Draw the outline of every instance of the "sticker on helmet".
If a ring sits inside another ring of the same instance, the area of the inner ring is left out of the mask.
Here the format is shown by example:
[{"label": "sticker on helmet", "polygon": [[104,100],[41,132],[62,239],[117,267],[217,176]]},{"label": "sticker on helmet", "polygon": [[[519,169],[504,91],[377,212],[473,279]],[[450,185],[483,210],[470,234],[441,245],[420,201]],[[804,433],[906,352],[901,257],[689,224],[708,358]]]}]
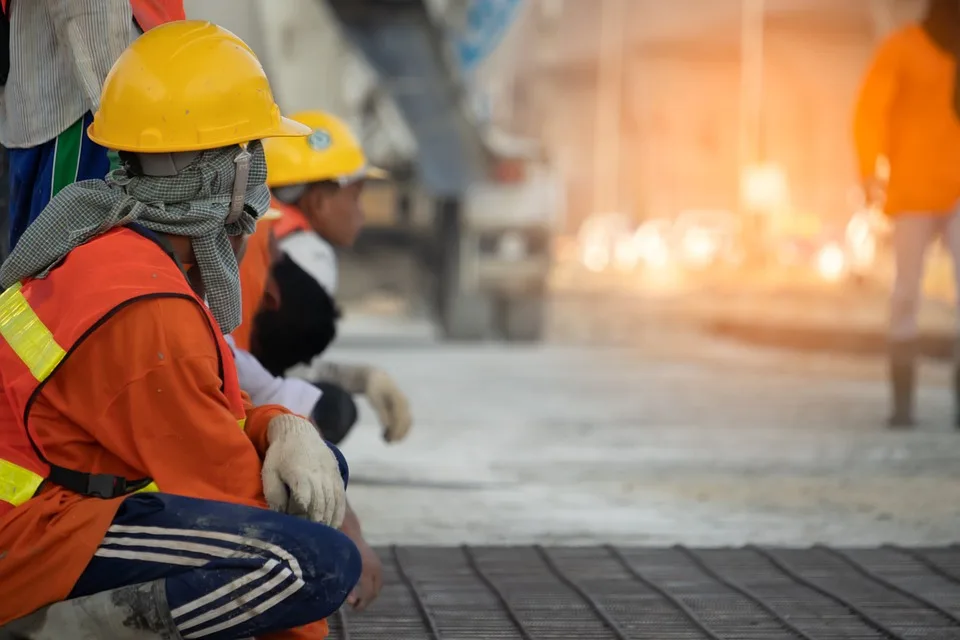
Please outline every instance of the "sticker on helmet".
[{"label": "sticker on helmet", "polygon": [[330,134],[326,131],[322,129],[317,129],[306,139],[310,148],[316,151],[322,151],[328,149],[331,145],[332,142]]}]

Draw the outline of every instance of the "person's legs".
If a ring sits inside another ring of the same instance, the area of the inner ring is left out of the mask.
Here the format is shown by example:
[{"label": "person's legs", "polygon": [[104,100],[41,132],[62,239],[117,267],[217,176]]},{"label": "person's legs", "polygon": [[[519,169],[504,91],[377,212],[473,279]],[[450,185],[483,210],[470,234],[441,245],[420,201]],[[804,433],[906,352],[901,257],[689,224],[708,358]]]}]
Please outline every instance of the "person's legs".
[{"label": "person's legs", "polygon": [[[114,638],[203,638],[221,640],[252,637],[302,626],[328,617],[340,607],[360,577],[361,561],[357,547],[345,535],[330,527],[264,509],[163,494],[136,494],[125,500],[90,564],[77,582],[68,600],[48,607],[38,624],[84,625],[84,629],[109,630]],[[35,626],[28,637],[45,637]]]},{"label": "person's legs", "polygon": [[8,150],[10,196],[8,228],[8,250],[12,251],[23,232],[49,199],[49,169],[53,143],[51,142],[33,148]]},{"label": "person's legs", "polygon": [[893,427],[910,427],[914,422],[913,409],[916,372],[916,342],[918,331],[917,320],[927,251],[938,232],[938,220],[935,215],[898,215],[893,222],[893,243],[896,272],[891,299],[890,320],[890,375],[892,391],[892,413],[888,423]]},{"label": "person's legs", "polygon": [[945,223],[943,234],[944,245],[951,256],[955,290],[955,303],[958,307],[957,325],[955,329],[954,362],[954,380],[955,426],[960,427],[960,207],[949,216]]},{"label": "person's legs", "polygon": [[13,149],[9,150],[10,168],[10,208],[9,241],[11,251],[25,230],[36,218],[52,197],[66,186],[77,181],[89,179],[102,179],[114,164],[114,159],[105,148],[92,142],[87,136],[86,130],[92,121],[92,115],[88,113],[75,122],[53,140],[38,146],[26,149]]}]

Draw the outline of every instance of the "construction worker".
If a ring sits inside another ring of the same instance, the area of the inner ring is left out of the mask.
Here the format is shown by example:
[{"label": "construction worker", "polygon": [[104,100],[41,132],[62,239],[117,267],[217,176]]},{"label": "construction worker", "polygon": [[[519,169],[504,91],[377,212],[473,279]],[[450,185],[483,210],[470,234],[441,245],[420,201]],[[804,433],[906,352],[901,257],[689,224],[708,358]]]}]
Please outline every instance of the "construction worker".
[{"label": "construction worker", "polygon": [[251,407],[241,391],[230,349],[223,337],[240,323],[241,303],[237,257],[270,201],[261,138],[308,135],[309,128],[281,116],[260,63],[245,42],[215,24],[179,20],[148,31],[121,55],[108,75],[88,135],[93,142],[119,151],[125,166],[102,179],[66,185],[29,226],[0,271],[0,449],[0,637],[149,639],[262,637],[318,639],[326,636],[325,618],[338,609],[358,581],[362,561],[354,543],[338,530],[345,512],[346,462],[309,421],[279,406]]},{"label": "construction worker", "polygon": [[[893,239],[896,273],[891,300],[890,335],[890,373],[893,406],[889,421],[891,427],[908,427],[914,424],[914,388],[916,383],[917,319],[927,250],[939,237],[952,255],[955,279],[960,283],[960,112],[960,87],[958,81],[960,54],[960,4],[955,0],[930,0],[923,21],[900,28],[885,39],[877,51],[865,77],[855,112],[854,135],[861,176],[867,196],[874,200],[883,199],[886,213],[892,217]],[[960,366],[956,367],[955,392],[958,403],[956,423],[960,427]]]},{"label": "construction worker", "polygon": [[9,243],[12,248],[28,225],[59,190],[76,180],[104,178],[117,156],[90,140],[86,133],[99,102],[102,84],[113,63],[132,41],[143,32],[165,22],[184,19],[183,0],[0,0],[9,31],[9,49],[5,65],[9,71],[0,103],[0,143],[9,150],[9,166],[11,189]]},{"label": "construction worker", "polygon": [[[309,416],[327,441],[338,444],[357,420],[357,409],[352,397],[335,384],[315,385],[303,379],[271,375],[246,349],[252,336],[244,327],[256,327],[253,318],[260,309],[278,309],[282,303],[278,288],[271,274],[271,267],[280,257],[272,230],[272,221],[280,216],[276,209],[272,209],[258,221],[256,232],[251,237],[240,265],[240,275],[244,304],[242,324],[227,339],[232,348],[242,386],[250,395],[260,397],[263,404],[280,404],[300,415]],[[382,565],[378,556],[364,538],[360,521],[348,502],[341,530],[357,545],[363,562],[360,580],[346,602],[361,612],[377,598],[382,587]]]},{"label": "construction worker", "polygon": [[[279,376],[298,363],[309,363],[329,345],[336,333],[337,309],[333,298],[337,287],[337,265],[334,247],[347,247],[353,244],[363,225],[363,215],[359,201],[366,179],[384,177],[384,172],[370,166],[360,144],[344,122],[332,115],[317,110],[291,116],[314,131],[308,138],[264,142],[268,165],[268,185],[272,188],[273,205],[282,216],[271,225],[283,257],[272,269],[282,303],[276,308],[262,308],[256,313],[249,350],[273,376]],[[386,442],[396,442],[405,437],[411,425],[409,402],[387,373],[371,366],[321,361],[314,366],[315,383],[329,399],[330,411],[345,404],[338,400],[344,392],[364,395],[377,413]],[[325,435],[331,442],[340,442],[353,422],[343,421],[335,432],[329,424]],[[344,408],[339,414],[349,418],[350,411]],[[313,406],[308,398],[303,406]]]}]

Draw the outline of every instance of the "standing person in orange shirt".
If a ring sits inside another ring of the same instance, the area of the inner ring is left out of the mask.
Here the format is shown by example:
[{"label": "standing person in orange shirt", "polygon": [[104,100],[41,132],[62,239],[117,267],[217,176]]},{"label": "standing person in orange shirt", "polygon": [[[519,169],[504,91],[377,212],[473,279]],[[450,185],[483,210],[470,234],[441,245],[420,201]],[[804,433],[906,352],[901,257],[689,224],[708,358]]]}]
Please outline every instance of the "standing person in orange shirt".
[{"label": "standing person in orange shirt", "polygon": [[120,152],[125,166],[105,178],[66,185],[28,228],[0,271],[0,454],[0,636],[129,640],[255,637],[321,639],[327,634],[324,619],[339,608],[358,580],[362,564],[356,546],[338,530],[344,516],[348,466],[335,447],[324,442],[310,422],[280,406],[251,407],[241,391],[225,336],[241,322],[237,257],[270,201],[261,138],[308,135],[310,129],[280,116],[262,67],[249,47],[230,32],[203,21],[177,21],[150,30],[122,54],[108,76],[88,135],[95,143]]},{"label": "standing person in orange shirt", "polygon": [[[923,20],[894,32],[880,46],[865,77],[855,112],[854,135],[861,177],[869,198],[884,198],[886,214],[892,216],[896,275],[891,299],[890,336],[890,374],[892,393],[891,427],[900,428],[913,426],[918,330],[917,321],[927,250],[939,238],[952,255],[955,281],[960,285],[960,96],[958,61],[960,57],[960,4],[955,0],[931,0]],[[957,401],[956,426],[960,427],[960,358],[955,372],[955,394]],[[889,163],[889,179],[877,174],[876,167]]]}]

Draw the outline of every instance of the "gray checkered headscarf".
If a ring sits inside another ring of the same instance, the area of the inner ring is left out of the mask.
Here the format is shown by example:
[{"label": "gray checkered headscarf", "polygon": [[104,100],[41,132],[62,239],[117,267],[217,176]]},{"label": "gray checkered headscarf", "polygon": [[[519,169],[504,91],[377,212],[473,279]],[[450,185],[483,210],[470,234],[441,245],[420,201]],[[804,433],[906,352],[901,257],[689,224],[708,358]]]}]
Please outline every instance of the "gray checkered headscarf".
[{"label": "gray checkered headscarf", "polygon": [[[0,268],[0,285],[5,289],[28,277],[42,278],[70,251],[92,238],[113,228],[135,222],[152,232],[190,237],[211,312],[225,334],[234,330],[241,322],[239,267],[228,237],[253,233],[257,219],[245,210],[237,222],[224,225],[230,206],[239,147],[233,146],[203,152],[174,177],[133,176],[124,168],[113,171],[103,180],[87,180],[68,185],[55,196],[21,237],[15,248]],[[270,194],[266,184],[266,163],[261,143],[254,142],[247,146],[252,155],[244,205],[261,215],[269,208]]]}]

